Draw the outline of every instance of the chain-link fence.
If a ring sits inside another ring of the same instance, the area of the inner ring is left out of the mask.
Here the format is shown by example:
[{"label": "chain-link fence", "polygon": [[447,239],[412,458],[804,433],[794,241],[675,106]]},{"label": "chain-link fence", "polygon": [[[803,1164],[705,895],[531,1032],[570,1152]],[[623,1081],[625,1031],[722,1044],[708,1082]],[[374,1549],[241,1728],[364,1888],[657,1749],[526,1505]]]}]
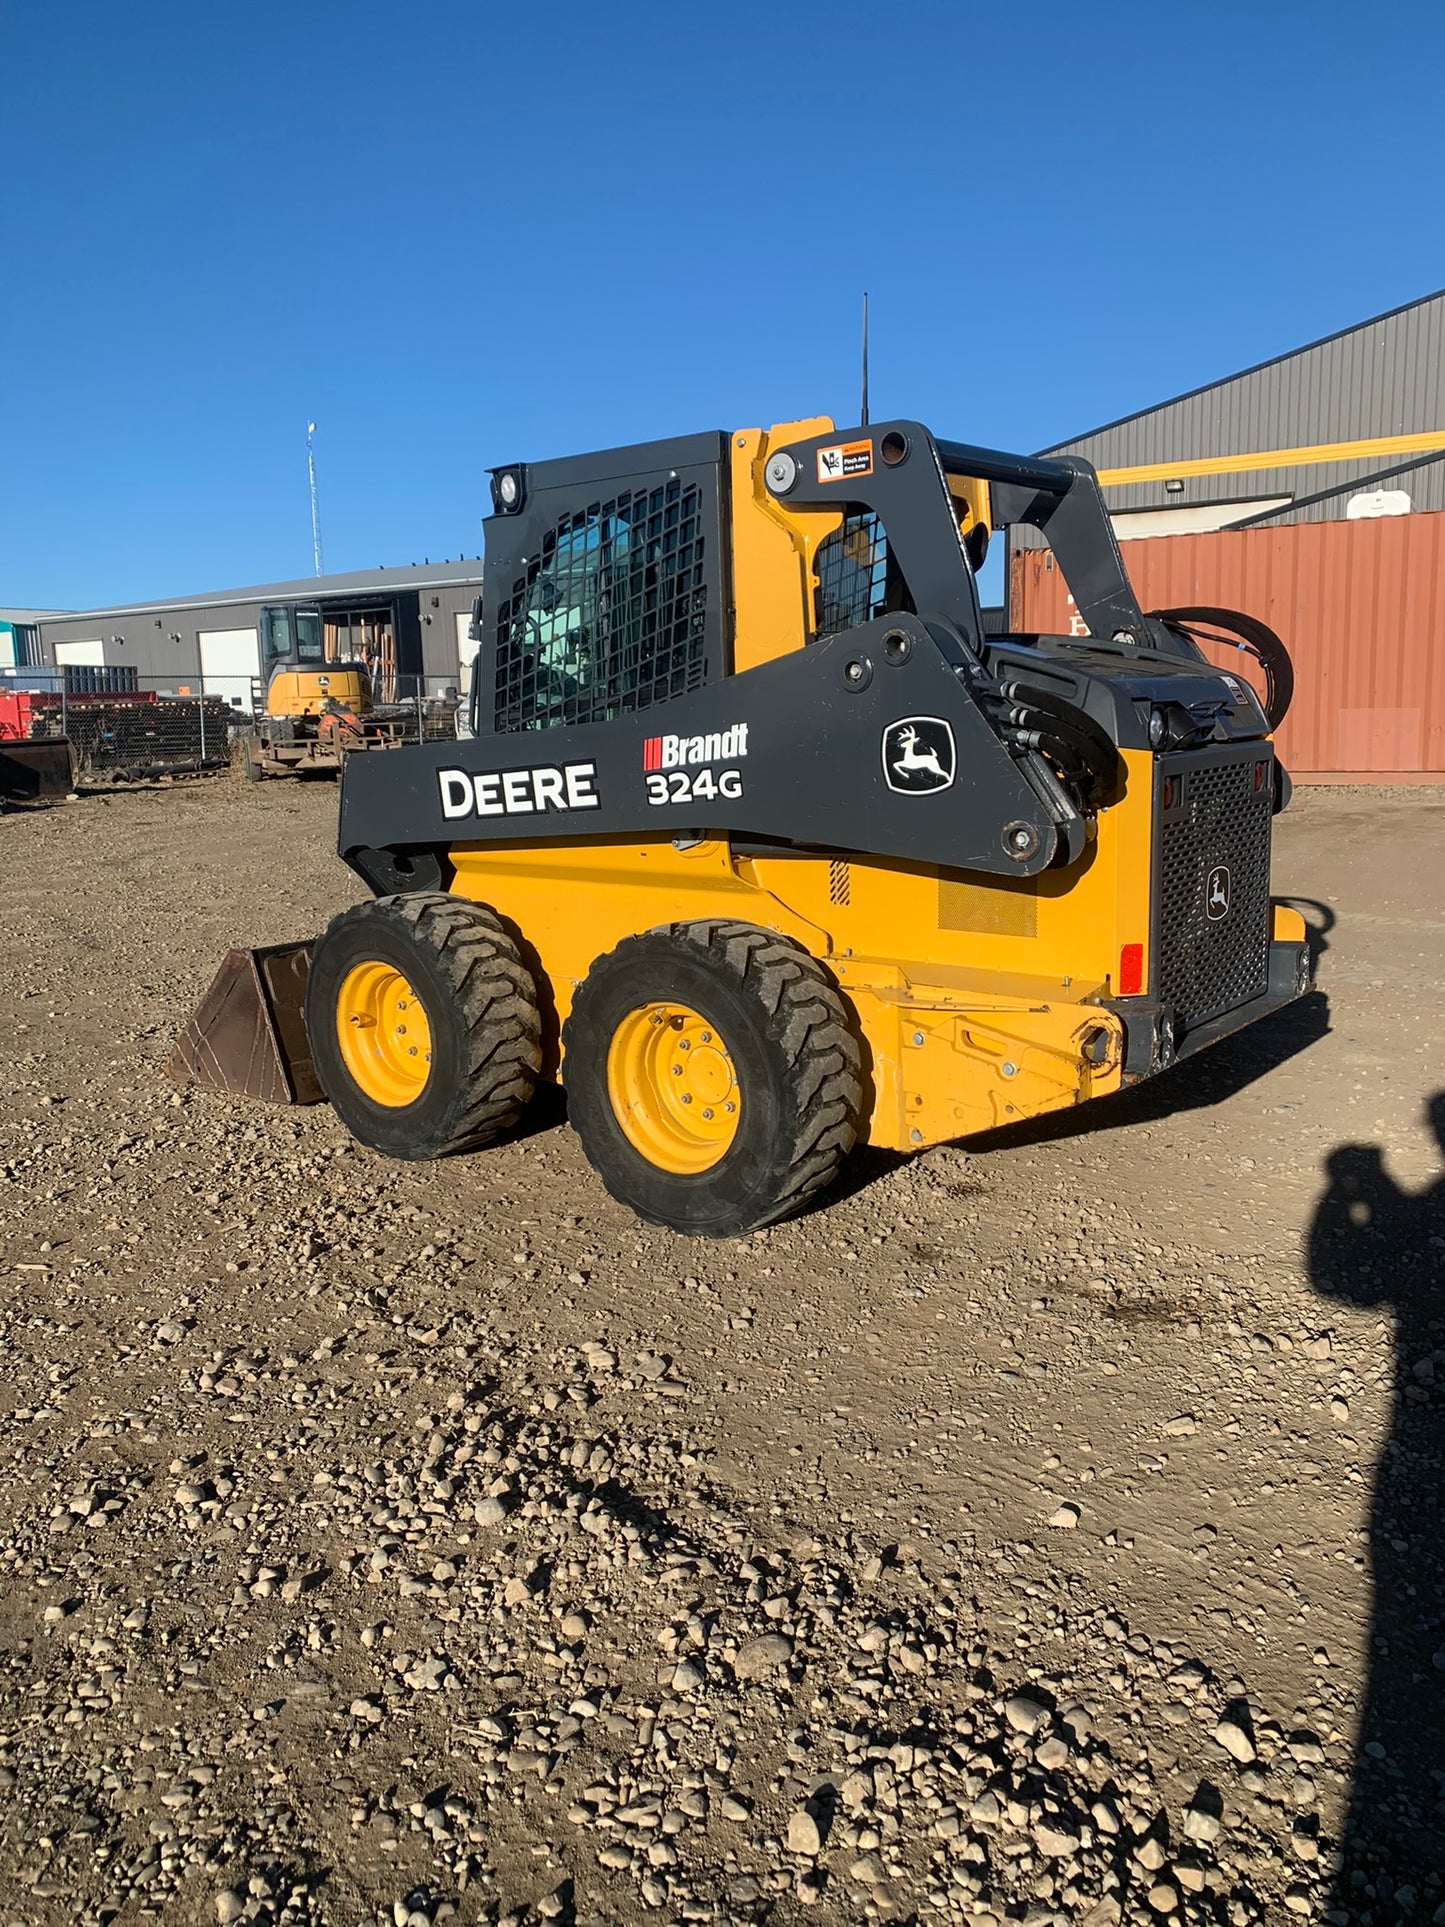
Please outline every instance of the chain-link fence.
[{"label": "chain-link fence", "polygon": [[177,697],[150,691],[76,693],[64,686],[54,691],[20,692],[8,698],[5,732],[22,741],[68,738],[73,746],[78,780],[90,777],[131,778],[220,769],[229,765],[232,712],[221,696]]},{"label": "chain-link fence", "polygon": [[[360,712],[362,720],[389,726],[386,733],[400,742],[422,742],[454,738],[460,699],[456,683],[443,677],[397,677],[395,694],[391,702],[374,701]],[[208,675],[194,686],[179,685],[175,699],[193,698],[202,691],[207,702],[219,697],[231,712],[232,729],[248,729],[269,712],[264,690],[258,678]],[[327,674],[326,664],[316,665],[316,674]],[[309,665],[300,670],[303,675],[311,674]],[[284,704],[275,711],[279,716]]]},{"label": "chain-link fence", "polygon": [[[173,681],[169,688],[134,688],[134,672],[68,668],[41,679],[49,686],[0,692],[0,737],[22,741],[68,738],[74,749],[77,778],[103,781],[223,770],[231,764],[237,739],[253,731],[267,712],[264,691],[256,678],[235,676]],[[440,677],[401,678],[396,701],[366,711],[367,721],[388,726],[374,733],[398,744],[452,739],[456,734],[459,699],[456,685]]]},{"label": "chain-link fence", "polygon": [[456,679],[433,676],[397,676],[395,701],[388,705],[379,705],[373,713],[379,715],[393,714],[406,721],[408,739],[410,739],[411,718],[415,717],[416,741],[450,740],[457,736],[457,721],[462,702]]}]

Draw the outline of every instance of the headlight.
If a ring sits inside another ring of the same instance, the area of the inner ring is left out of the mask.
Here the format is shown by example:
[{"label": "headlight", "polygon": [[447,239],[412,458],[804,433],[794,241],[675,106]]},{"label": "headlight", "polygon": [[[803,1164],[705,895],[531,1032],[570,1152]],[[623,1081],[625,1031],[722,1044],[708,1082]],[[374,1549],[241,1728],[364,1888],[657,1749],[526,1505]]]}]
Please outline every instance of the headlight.
[{"label": "headlight", "polygon": [[496,514],[514,514],[520,511],[524,498],[523,472],[520,467],[507,467],[492,472],[490,484],[493,504]]},{"label": "headlight", "polygon": [[1151,749],[1159,749],[1164,743],[1167,726],[1165,712],[1160,708],[1156,707],[1151,709],[1148,728],[1148,738]]}]

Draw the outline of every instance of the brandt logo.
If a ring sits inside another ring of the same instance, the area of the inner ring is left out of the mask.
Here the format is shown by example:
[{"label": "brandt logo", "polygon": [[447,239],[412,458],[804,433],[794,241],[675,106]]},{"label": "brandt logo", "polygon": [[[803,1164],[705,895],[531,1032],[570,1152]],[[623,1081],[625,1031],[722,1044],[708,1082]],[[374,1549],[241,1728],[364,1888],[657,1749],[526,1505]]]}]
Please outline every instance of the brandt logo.
[{"label": "brandt logo", "polygon": [[946,789],[954,783],[956,760],[954,737],[948,721],[933,717],[916,716],[900,719],[884,728],[882,743],[882,760],[885,779],[890,789],[900,794],[925,795]]},{"label": "brandt logo", "polygon": [[1212,868],[1208,874],[1206,885],[1206,909],[1209,920],[1220,921],[1228,915],[1231,901],[1231,879],[1228,867],[1220,865]]},{"label": "brandt logo", "polygon": [[669,734],[646,738],[643,745],[643,771],[651,772],[748,756],[748,738],[750,725],[740,722],[723,731],[688,736]]}]

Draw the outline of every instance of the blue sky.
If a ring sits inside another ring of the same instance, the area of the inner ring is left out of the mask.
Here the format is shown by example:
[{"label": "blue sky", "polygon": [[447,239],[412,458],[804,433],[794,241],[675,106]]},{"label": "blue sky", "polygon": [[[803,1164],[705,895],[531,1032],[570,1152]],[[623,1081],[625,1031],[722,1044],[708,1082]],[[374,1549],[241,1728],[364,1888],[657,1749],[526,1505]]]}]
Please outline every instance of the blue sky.
[{"label": "blue sky", "polygon": [[1408,1],[1371,12],[1333,0],[969,8],[925,2],[634,6],[260,1],[242,7],[54,2],[6,9],[0,215],[0,604],[79,607],[304,575],[311,569],[304,426],[314,416],[327,568],[366,567],[479,552],[487,466],[705,427],[736,427],[820,412],[856,419],[858,297],[872,292],[874,415],[912,414],[959,438],[1037,448],[1427,292],[1445,282],[1445,8]]}]

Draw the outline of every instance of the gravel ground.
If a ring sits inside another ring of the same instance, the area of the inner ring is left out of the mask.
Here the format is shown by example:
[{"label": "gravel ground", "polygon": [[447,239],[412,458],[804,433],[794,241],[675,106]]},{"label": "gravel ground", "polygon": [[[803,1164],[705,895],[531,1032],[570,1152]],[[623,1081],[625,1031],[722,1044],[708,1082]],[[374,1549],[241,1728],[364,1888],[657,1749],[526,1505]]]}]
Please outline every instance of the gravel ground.
[{"label": "gravel ground", "polygon": [[7,1923],[694,1921],[1224,1922],[1444,1920],[1445,1623],[1440,1586],[1442,1185],[1425,1103],[1445,1088],[1443,792],[1305,792],[1278,828],[1277,885],[1314,901],[1323,995],[1151,1086],[1090,1111],[905,1161],[864,1157],[823,1210],[740,1244],[696,1244],[638,1224],[602,1193],[549,1097],[515,1143],[446,1165],[394,1166],[353,1145],[325,1107],[288,1112],[171,1089],[161,1071],[172,1040],[228,945],[305,937],[358,893],[333,856],[334,789],[218,780],[101,795],[0,822],[0,952],[14,1081],[0,1121],[0,1466],[0,1919]]}]

